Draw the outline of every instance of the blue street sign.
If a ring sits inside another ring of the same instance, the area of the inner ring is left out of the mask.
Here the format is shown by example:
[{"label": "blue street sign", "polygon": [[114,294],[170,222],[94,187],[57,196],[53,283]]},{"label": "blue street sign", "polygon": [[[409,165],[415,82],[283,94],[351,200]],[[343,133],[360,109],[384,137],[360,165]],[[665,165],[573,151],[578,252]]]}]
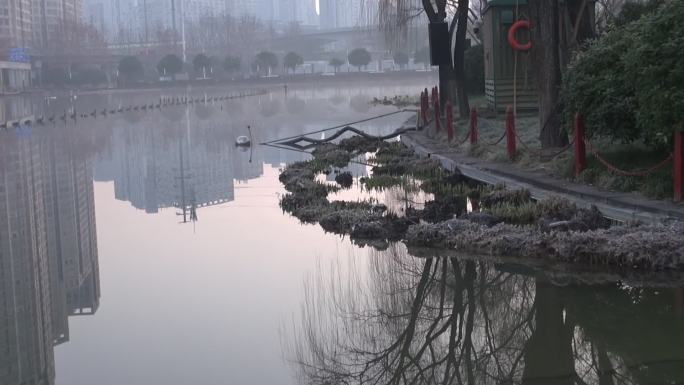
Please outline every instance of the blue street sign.
[{"label": "blue street sign", "polygon": [[26,49],[18,47],[14,47],[9,50],[9,60],[12,62],[17,62],[26,63],[30,62],[30,58]]}]

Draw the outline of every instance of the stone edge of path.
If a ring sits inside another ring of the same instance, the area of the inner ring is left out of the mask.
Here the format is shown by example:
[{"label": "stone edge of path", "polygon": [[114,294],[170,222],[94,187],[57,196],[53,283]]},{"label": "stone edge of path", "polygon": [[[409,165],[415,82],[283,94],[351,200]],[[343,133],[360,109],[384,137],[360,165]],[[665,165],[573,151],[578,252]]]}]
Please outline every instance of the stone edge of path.
[{"label": "stone edge of path", "polygon": [[[538,200],[554,196],[560,196],[569,200],[580,207],[596,206],[607,218],[617,221],[624,222],[636,220],[648,223],[660,223],[676,220],[684,220],[684,206],[668,202],[645,199],[629,193],[617,193],[602,191],[590,186],[573,183],[543,175],[539,173],[515,169],[509,165],[490,162],[457,154],[437,154],[429,148],[429,144],[421,142],[420,137],[424,137],[421,132],[402,135],[401,140],[404,144],[412,148],[420,156],[437,159],[447,170],[456,170],[466,177],[488,184],[503,184],[510,189],[528,189],[534,198]],[[404,127],[415,127],[415,117],[406,122]]]}]

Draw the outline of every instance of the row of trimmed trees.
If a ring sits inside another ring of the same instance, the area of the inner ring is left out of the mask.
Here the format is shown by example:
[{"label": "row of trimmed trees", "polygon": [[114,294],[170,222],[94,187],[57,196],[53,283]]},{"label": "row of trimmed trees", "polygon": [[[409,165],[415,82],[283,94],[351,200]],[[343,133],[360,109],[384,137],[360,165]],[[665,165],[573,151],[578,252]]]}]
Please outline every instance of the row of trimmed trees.
[{"label": "row of trimmed trees", "polygon": [[[242,59],[238,56],[228,55],[221,61],[214,57],[210,57],[204,54],[197,54],[192,61],[192,68],[197,76],[201,78],[206,78],[215,72],[213,71],[220,67],[225,73],[231,76],[237,74],[243,69]],[[118,67],[119,77],[127,84],[139,82],[144,78],[145,73],[144,66],[140,59],[134,56],[126,56],[120,60]],[[329,65],[337,72],[346,64],[355,67],[359,71],[369,65],[373,59],[371,54],[366,48],[358,48],[351,51],[345,59],[334,57],[329,61]],[[159,76],[174,77],[184,71],[186,66],[182,59],[174,54],[169,54],[161,58],[156,67]],[[280,60],[275,53],[268,51],[262,51],[254,57],[251,69],[259,74],[269,74],[281,64]],[[304,58],[296,52],[290,52],[282,57],[282,66],[288,73],[295,71],[297,67],[304,64]],[[393,57],[395,64],[402,68],[406,67],[410,61],[409,55],[402,52],[396,52]],[[413,62],[427,65],[429,58],[427,47],[415,53]]]}]

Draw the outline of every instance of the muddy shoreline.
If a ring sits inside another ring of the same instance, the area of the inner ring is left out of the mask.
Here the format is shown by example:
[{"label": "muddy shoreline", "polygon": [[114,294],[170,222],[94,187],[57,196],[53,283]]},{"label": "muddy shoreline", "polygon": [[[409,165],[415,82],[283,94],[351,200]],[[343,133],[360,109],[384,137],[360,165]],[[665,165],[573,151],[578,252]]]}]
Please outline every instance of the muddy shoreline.
[{"label": "muddy shoreline", "polygon": [[[595,207],[581,208],[559,197],[536,202],[526,190],[508,190],[501,186],[481,185],[441,166],[437,160],[419,157],[409,148],[398,142],[391,143],[352,136],[335,144],[328,143],[315,147],[311,160],[290,164],[281,172],[280,179],[288,193],[280,201],[282,209],[305,223],[318,223],[325,231],[349,237],[355,244],[385,249],[393,242],[404,242],[407,246],[440,250],[455,250],[461,253],[551,261],[588,266],[600,266],[647,271],[684,271],[684,222],[656,225],[636,223],[613,225]],[[358,180],[362,188],[369,190],[406,189],[407,178],[432,198],[421,207],[414,207],[410,204],[400,213],[389,210],[384,204],[368,200],[356,201],[330,201],[328,196],[355,184],[353,176],[341,170],[362,154],[371,154],[367,162],[372,168],[372,175]],[[320,182],[319,176],[335,173],[336,184]]]}]

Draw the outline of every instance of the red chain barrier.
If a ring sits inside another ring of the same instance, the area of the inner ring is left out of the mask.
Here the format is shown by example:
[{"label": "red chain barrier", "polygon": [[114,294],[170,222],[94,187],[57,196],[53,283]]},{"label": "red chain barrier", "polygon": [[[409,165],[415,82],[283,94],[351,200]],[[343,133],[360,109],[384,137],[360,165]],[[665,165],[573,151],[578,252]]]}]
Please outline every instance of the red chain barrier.
[{"label": "red chain barrier", "polygon": [[614,173],[622,176],[639,177],[644,177],[648,176],[661,169],[668,165],[674,158],[674,154],[670,154],[666,159],[655,165],[647,169],[633,171],[629,171],[623,170],[612,164],[605,159],[598,153],[590,142],[585,137],[584,140],[589,150],[599,162],[603,164],[610,171]]},{"label": "red chain barrier", "polygon": [[514,132],[518,142],[523,146],[525,150],[540,158],[541,159],[551,160],[555,158],[568,151],[575,143],[574,138],[569,144],[562,148],[557,152],[550,154],[546,154],[543,149],[534,149],[529,145],[521,138],[517,132]]},{"label": "red chain barrier", "polygon": [[492,146],[496,146],[500,144],[507,136],[507,132],[504,132],[500,138],[494,142],[488,143],[483,143],[482,146],[488,147]]},{"label": "red chain barrier", "polygon": [[466,133],[466,135],[463,140],[461,140],[458,144],[457,142],[457,146],[460,146],[466,143],[471,137],[471,133],[470,131]]}]

